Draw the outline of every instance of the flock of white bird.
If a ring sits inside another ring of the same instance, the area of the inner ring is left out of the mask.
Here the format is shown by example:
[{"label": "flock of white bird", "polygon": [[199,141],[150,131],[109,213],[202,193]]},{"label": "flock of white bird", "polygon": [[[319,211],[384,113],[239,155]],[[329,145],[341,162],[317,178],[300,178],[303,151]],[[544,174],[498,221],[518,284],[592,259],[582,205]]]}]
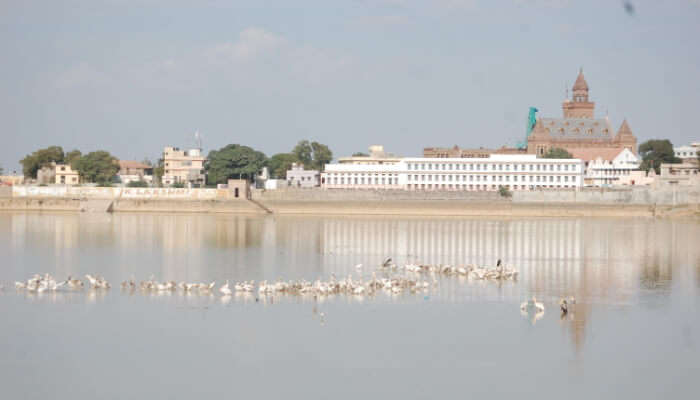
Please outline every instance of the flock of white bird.
[{"label": "flock of white bird", "polygon": [[[372,295],[379,291],[396,294],[404,292],[414,293],[427,290],[432,286],[438,286],[436,275],[459,276],[472,280],[517,280],[518,270],[502,265],[499,259],[495,268],[480,267],[473,265],[462,266],[415,264],[408,264],[401,266],[394,264],[391,258],[386,258],[378,270],[386,276],[379,278],[376,271],[372,272],[370,279],[354,278],[350,274],[346,278],[338,279],[333,274],[327,282],[319,279],[314,281],[300,280],[287,281],[279,279],[273,282],[263,281],[258,283],[251,281],[236,282],[232,285],[228,280],[217,289],[216,282],[202,283],[191,282],[158,281],[152,276],[149,280],[137,282],[133,279],[122,282],[120,286],[124,290],[161,293],[178,291],[195,294],[213,294],[217,291],[224,296],[229,296],[235,293],[257,293],[261,295],[287,294],[294,295]],[[36,274],[26,281],[15,281],[15,289],[38,293],[62,290],[74,291],[81,290],[86,286],[85,282],[70,276],[61,282],[47,273],[43,275]],[[523,313],[543,314],[545,305],[533,297],[521,304],[520,308]],[[96,290],[108,290],[112,286],[102,276],[85,275],[88,288]],[[574,297],[562,299],[559,304],[562,313],[566,313],[575,302]],[[421,279],[421,274],[430,274],[431,280]],[[364,267],[359,263],[355,268],[360,270]]]}]

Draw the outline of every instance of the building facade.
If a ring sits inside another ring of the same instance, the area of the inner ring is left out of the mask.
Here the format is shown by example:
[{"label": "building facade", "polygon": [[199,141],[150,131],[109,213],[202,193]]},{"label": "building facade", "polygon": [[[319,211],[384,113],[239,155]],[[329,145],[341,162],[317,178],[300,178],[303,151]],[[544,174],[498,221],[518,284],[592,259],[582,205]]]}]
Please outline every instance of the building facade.
[{"label": "building facade", "polygon": [[118,173],[119,178],[122,183],[125,184],[136,181],[143,181],[151,184],[153,180],[153,167],[149,165],[137,161],[125,160],[119,160],[119,165],[120,169]]},{"label": "building facade", "polygon": [[589,88],[581,69],[574,85],[571,98],[565,99],[562,105],[563,118],[538,118],[533,130],[527,141],[527,153],[543,156],[552,148],[563,148],[576,156],[576,151],[586,151],[592,154],[592,159],[608,154],[612,151],[617,154],[624,149],[630,150],[635,155],[637,151],[637,140],[630,128],[628,122],[624,120],[617,132],[614,131],[608,118],[594,118],[595,103],[589,100]]},{"label": "building facade", "polygon": [[698,152],[700,152],[700,142],[694,142],[689,145],[676,147],[674,149],[674,153],[676,157],[681,159],[683,163],[698,163]]},{"label": "building facade", "polygon": [[477,149],[461,148],[456,145],[450,148],[428,147],[423,149],[423,156],[427,158],[487,158],[492,154],[527,154],[527,150],[507,147],[502,147],[498,149],[479,148]]},{"label": "building facade", "polygon": [[626,177],[631,175],[633,171],[638,170],[641,163],[640,158],[625,147],[615,157],[604,157],[600,155],[592,160],[583,159],[585,165],[586,171],[584,179],[584,184],[594,186],[607,186],[623,184],[629,180],[620,178]]},{"label": "building facade", "polygon": [[165,147],[163,153],[164,173],[162,179],[163,184],[169,186],[178,183],[182,183],[189,187],[202,187],[205,183],[204,164],[207,158],[202,155],[201,149],[181,150],[175,147]]},{"label": "building facade", "polygon": [[684,163],[678,164],[666,163],[662,163],[660,167],[660,176],[657,178],[661,185],[700,185],[700,167],[695,163]]},{"label": "building facade", "polygon": [[328,189],[442,190],[453,191],[496,191],[502,186],[511,190],[533,190],[563,188],[577,189],[583,185],[584,165],[580,159],[549,159],[539,158],[534,155],[508,155],[492,154],[487,158],[402,158],[398,163],[385,165],[339,164],[327,164],[322,177],[322,187]]},{"label": "building facade", "polygon": [[79,184],[79,175],[77,171],[72,170],[71,166],[67,164],[55,164],[55,183],[62,185],[75,185]]},{"label": "building facade", "polygon": [[299,187],[306,188],[315,187],[320,185],[320,173],[316,170],[304,170],[303,164],[293,163],[290,170],[286,171],[286,178],[288,186],[293,187]]},{"label": "building facade", "polygon": [[393,154],[385,152],[383,145],[371,145],[368,149],[368,155],[364,156],[360,156],[342,157],[338,159],[338,163],[343,164],[373,165],[388,164],[394,164],[400,161],[401,157],[398,157]]}]

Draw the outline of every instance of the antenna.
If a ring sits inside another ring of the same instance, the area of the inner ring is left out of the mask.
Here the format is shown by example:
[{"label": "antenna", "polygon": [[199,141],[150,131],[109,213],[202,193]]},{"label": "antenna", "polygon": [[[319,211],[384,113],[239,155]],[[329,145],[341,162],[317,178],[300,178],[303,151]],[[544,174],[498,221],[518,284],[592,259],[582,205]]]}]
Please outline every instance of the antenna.
[{"label": "antenna", "polygon": [[195,133],[195,142],[197,147],[201,152],[202,148],[202,143],[201,136],[198,129],[197,129]]}]

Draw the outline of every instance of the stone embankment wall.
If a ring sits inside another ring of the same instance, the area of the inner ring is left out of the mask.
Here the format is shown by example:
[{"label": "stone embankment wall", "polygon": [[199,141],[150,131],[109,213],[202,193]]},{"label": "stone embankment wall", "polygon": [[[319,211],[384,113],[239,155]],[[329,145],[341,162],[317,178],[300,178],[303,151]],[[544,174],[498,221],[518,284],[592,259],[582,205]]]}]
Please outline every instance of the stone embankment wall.
[{"label": "stone embankment wall", "polygon": [[689,205],[700,204],[700,187],[672,187],[652,189],[648,188],[608,189],[586,189],[578,191],[517,191],[513,193],[513,203],[552,203],[599,204],[661,205],[668,206]]},{"label": "stone embankment wall", "polygon": [[185,200],[141,200],[125,199],[112,201],[104,200],[89,200],[57,198],[7,198],[0,198],[0,211],[27,211],[60,212],[66,211],[75,212],[103,212],[107,211],[122,212],[191,213],[222,213],[245,214],[266,214],[267,212],[249,201]]},{"label": "stone embankment wall", "polygon": [[229,199],[230,192],[226,189],[196,189],[174,188],[137,188],[115,187],[82,187],[60,186],[12,186],[12,197],[49,198],[74,198],[83,199],[87,198],[102,199],[137,199],[160,200],[202,200]]},{"label": "stone embankment wall", "polygon": [[473,202],[509,202],[510,200],[500,196],[497,192],[475,191],[471,192],[453,191],[416,191],[394,190],[376,190],[326,189],[314,188],[306,189],[291,188],[279,190],[253,190],[251,194],[253,199],[265,202],[272,201],[436,201],[453,200]]},{"label": "stone embankment wall", "polygon": [[329,190],[317,189],[253,190],[251,199],[234,198],[227,189],[166,189],[67,187],[28,187],[16,186],[10,191],[0,191],[0,210],[78,211],[153,212],[208,212],[262,214],[373,215],[460,216],[545,217],[588,216],[700,216],[700,188],[691,187],[612,189],[598,189],[514,192],[512,198],[504,198],[496,192],[428,192],[353,190]]},{"label": "stone embankment wall", "polygon": [[0,210],[27,211],[122,212],[198,212],[256,214],[267,214],[266,210],[244,198],[235,198],[228,189],[186,189],[164,188],[120,188],[49,186],[16,186],[3,188],[0,192]]}]

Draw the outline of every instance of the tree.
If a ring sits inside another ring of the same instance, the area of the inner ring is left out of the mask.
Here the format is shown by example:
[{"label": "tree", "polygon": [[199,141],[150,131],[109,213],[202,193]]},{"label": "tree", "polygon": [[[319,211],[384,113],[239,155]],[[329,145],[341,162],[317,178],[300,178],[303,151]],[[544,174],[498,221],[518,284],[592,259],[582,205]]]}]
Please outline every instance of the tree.
[{"label": "tree", "polygon": [[502,197],[506,198],[510,198],[512,196],[512,192],[506,187],[501,185],[500,187],[499,185],[499,193]]},{"label": "tree", "polygon": [[562,148],[552,148],[542,157],[546,158],[563,159],[569,159],[574,158],[573,155],[566,150]]},{"label": "tree", "polygon": [[648,172],[652,165],[658,175],[660,172],[660,167],[661,163],[679,163],[682,161],[675,156],[672,143],[668,139],[662,140],[651,139],[639,145],[638,152],[642,159],[642,163],[639,168]]},{"label": "tree", "polygon": [[72,166],[74,162],[75,161],[81,157],[82,157],[82,154],[80,150],[75,149],[65,154],[64,160],[64,164],[65,163]]},{"label": "tree", "polygon": [[149,158],[147,157],[145,157],[142,161],[143,164],[149,166],[149,167],[153,167],[153,165]]},{"label": "tree", "polygon": [[368,157],[369,155],[365,153],[361,152],[356,152],[352,154],[352,157]]},{"label": "tree", "polygon": [[269,158],[267,162],[268,169],[272,178],[277,179],[286,179],[286,173],[291,167],[293,163],[300,162],[295,155],[291,153],[278,153]]},{"label": "tree", "polygon": [[162,158],[158,159],[157,165],[153,167],[154,184],[159,187],[162,186],[162,177],[164,174],[164,161]]},{"label": "tree", "polygon": [[311,166],[313,150],[308,140],[302,140],[296,145],[292,151],[292,154],[294,154],[299,162],[303,163],[306,168],[308,168]]},{"label": "tree", "polygon": [[331,150],[325,145],[321,144],[317,142],[312,142],[311,144],[313,151],[313,162],[312,164],[315,169],[323,172],[326,164],[333,160],[333,156]]},{"label": "tree", "polygon": [[0,175],[3,175],[4,173],[4,167],[3,169],[2,165],[0,165]]},{"label": "tree", "polygon": [[265,154],[255,150],[250,147],[236,144],[230,144],[218,150],[212,150],[209,154],[205,167],[207,174],[207,179],[210,184],[226,183],[228,179],[239,178],[243,178],[252,179],[265,164],[267,160]]},{"label": "tree", "polygon": [[327,146],[317,142],[310,142],[307,140],[301,140],[295,147],[292,152],[300,162],[304,164],[305,169],[315,169],[322,172],[326,164],[332,160],[332,152]]},{"label": "tree", "polygon": [[73,161],[71,167],[76,170],[83,181],[88,182],[94,182],[101,186],[110,184],[119,169],[118,159],[106,151],[93,151]]},{"label": "tree", "polygon": [[44,149],[38,150],[27,156],[20,161],[23,167],[23,173],[25,177],[36,179],[38,170],[53,163],[62,163],[64,160],[64,153],[62,147],[58,146],[51,146]]}]

